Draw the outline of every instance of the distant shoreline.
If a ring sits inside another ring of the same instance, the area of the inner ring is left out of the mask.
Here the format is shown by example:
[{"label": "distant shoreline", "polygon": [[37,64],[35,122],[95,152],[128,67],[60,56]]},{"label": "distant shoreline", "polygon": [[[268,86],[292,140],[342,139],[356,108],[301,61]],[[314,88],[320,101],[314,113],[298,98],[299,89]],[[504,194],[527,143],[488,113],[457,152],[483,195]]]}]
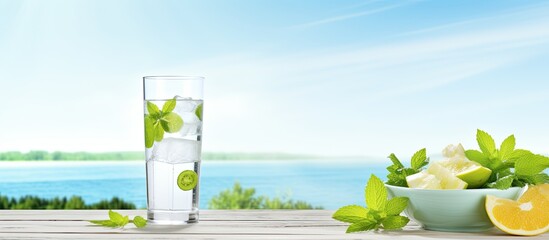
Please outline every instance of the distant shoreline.
[{"label": "distant shoreline", "polygon": [[[25,152],[11,151],[9,152],[0,152],[0,162],[21,161],[28,161],[32,162],[45,161],[128,161],[141,161],[145,160],[144,152],[140,151],[101,152],[100,153],[90,152],[62,152],[58,151],[54,152],[40,151],[33,151]],[[356,156],[319,156],[303,154],[273,153],[243,153],[235,152],[231,153],[227,152],[206,152],[201,155],[203,160],[217,161],[232,160],[252,160],[256,161],[263,160],[297,160],[342,159],[359,159],[370,160],[375,159],[380,160],[385,158],[376,157]]]}]

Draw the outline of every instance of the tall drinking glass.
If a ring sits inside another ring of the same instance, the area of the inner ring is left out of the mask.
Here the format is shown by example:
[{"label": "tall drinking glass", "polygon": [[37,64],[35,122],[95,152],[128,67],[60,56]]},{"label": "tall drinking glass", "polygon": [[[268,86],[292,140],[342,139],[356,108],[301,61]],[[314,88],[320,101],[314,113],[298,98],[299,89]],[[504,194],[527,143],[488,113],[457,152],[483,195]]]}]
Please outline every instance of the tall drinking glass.
[{"label": "tall drinking glass", "polygon": [[147,214],[149,222],[153,224],[162,224],[179,225],[199,222],[199,183],[201,156],[203,97],[203,77],[167,76],[152,76],[143,78],[144,98],[144,113],[147,184]]}]

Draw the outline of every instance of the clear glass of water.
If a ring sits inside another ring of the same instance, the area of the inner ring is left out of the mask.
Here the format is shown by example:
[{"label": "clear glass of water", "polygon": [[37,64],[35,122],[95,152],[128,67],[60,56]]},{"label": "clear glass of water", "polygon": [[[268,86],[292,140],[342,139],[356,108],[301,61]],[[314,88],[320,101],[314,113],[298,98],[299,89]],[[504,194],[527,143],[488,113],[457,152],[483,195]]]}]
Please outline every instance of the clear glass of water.
[{"label": "clear glass of water", "polygon": [[147,182],[147,213],[149,224],[181,225],[199,222],[199,183],[201,156],[203,97],[203,77],[167,76],[149,76],[143,78],[144,102],[145,143]]}]

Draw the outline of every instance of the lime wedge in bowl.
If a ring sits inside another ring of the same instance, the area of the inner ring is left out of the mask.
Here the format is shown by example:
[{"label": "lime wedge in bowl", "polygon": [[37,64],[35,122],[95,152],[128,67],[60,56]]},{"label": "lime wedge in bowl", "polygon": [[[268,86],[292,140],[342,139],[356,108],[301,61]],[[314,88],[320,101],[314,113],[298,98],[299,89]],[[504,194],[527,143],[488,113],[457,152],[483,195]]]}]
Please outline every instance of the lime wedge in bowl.
[{"label": "lime wedge in bowl", "polygon": [[465,155],[464,150],[461,144],[456,145],[458,146],[450,145],[444,149],[443,155],[448,158],[439,162],[442,166],[446,168],[455,175],[455,176],[468,183],[468,188],[478,188],[484,185],[488,180],[491,175],[492,171],[489,169],[484,167],[480,164],[476,162],[468,160]]},{"label": "lime wedge in bowl", "polygon": [[472,161],[467,160],[465,161],[469,161],[458,167],[455,165],[448,164],[443,161],[440,162],[441,165],[448,169],[455,174],[455,176],[468,183],[468,188],[478,188],[484,185],[488,180],[492,172],[490,169],[484,167],[477,163]]}]

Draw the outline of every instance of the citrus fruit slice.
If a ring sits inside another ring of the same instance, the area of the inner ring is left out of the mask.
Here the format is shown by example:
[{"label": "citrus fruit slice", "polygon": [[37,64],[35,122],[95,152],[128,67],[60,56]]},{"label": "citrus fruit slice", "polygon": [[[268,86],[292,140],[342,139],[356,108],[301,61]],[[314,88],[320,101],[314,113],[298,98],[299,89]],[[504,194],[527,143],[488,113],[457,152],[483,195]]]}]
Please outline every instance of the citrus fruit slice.
[{"label": "citrus fruit slice", "polygon": [[492,172],[491,170],[475,162],[468,160],[464,158],[459,158],[455,157],[438,162],[447,169],[454,175],[464,181],[468,183],[468,188],[478,188],[484,185],[488,180]]},{"label": "citrus fruit slice", "polygon": [[427,172],[434,175],[439,179],[441,180],[441,185],[442,189],[466,189],[468,185],[467,183],[453,175],[451,171],[446,168],[439,163],[435,162],[431,164],[427,170]]},{"label": "citrus fruit slice", "polygon": [[468,160],[465,155],[463,146],[460,144],[456,145],[448,145],[443,151],[443,155],[448,158],[439,162],[441,165],[449,170],[457,177],[464,181],[468,183],[468,188],[478,188],[484,185],[488,180],[491,175],[492,171],[488,168],[484,167],[480,164],[476,162]]},{"label": "citrus fruit slice", "polygon": [[537,235],[549,231],[549,184],[542,184],[544,185],[529,186],[527,191],[516,201],[511,200],[488,195],[485,204],[486,211],[493,224],[501,230],[510,234],[517,235]]},{"label": "citrus fruit slice", "polygon": [[192,170],[186,170],[182,172],[181,172],[178,177],[177,182],[178,187],[182,190],[187,191],[195,188],[198,182],[198,177],[197,173]]},{"label": "citrus fruit slice", "polygon": [[423,171],[406,177],[407,184],[411,188],[434,189],[463,189],[467,188],[467,183],[453,175],[450,171],[437,162],[435,162],[430,165],[428,169]]},{"label": "citrus fruit slice", "polygon": [[442,189],[441,185],[441,181],[435,177],[435,176],[424,171],[406,177],[406,182],[407,180],[408,187],[412,188],[429,189]]}]

